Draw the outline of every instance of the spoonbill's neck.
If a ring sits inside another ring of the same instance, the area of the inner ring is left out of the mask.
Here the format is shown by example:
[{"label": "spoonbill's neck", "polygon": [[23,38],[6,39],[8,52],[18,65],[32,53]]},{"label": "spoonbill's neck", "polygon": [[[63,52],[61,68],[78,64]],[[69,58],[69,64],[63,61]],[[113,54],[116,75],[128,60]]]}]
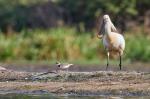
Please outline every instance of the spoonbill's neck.
[{"label": "spoonbill's neck", "polygon": [[105,24],[104,29],[105,27],[105,34],[108,35],[111,33],[111,23],[107,21]]}]

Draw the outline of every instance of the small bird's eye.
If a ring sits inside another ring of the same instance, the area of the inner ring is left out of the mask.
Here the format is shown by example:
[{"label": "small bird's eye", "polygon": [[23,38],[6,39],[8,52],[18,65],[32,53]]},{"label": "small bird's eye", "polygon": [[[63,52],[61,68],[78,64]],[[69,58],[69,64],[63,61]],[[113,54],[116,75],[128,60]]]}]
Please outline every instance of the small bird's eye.
[{"label": "small bird's eye", "polygon": [[60,65],[57,66],[60,67]]}]

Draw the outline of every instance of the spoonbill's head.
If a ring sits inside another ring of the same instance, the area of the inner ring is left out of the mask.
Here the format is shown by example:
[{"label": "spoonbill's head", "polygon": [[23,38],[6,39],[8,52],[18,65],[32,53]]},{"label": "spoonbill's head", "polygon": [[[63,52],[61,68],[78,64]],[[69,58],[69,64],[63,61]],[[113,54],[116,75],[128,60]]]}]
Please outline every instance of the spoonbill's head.
[{"label": "spoonbill's head", "polygon": [[105,23],[109,21],[110,19],[109,14],[108,16],[107,14],[103,16],[103,22]]},{"label": "spoonbill's head", "polygon": [[101,22],[100,29],[97,34],[97,36],[100,40],[103,36],[105,31],[104,30],[104,26],[106,22],[110,22],[108,21],[110,20],[109,15],[105,14],[107,15],[104,15]]}]

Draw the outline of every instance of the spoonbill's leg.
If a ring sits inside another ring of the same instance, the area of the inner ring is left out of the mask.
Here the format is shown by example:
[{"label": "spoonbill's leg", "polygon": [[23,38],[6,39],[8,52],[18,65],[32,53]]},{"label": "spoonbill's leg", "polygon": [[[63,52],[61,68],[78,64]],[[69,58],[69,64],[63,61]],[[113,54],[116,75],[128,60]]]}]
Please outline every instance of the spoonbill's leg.
[{"label": "spoonbill's leg", "polygon": [[122,68],[121,69],[122,64],[122,59],[121,54],[119,54],[120,58],[120,64],[119,62],[120,71]]},{"label": "spoonbill's leg", "polygon": [[109,63],[109,52],[107,52],[107,62],[106,71],[108,69]]}]

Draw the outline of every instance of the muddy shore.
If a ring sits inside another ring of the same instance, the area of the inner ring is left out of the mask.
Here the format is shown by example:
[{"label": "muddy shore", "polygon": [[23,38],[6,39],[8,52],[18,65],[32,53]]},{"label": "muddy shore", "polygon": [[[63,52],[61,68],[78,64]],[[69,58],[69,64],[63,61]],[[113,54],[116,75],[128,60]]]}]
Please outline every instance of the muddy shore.
[{"label": "muddy shore", "polygon": [[6,71],[0,71],[0,94],[16,93],[27,94],[42,94],[63,95],[77,95],[81,96],[88,95],[112,95],[133,96],[150,96],[150,73],[148,72],[138,72],[132,71],[134,72],[118,71],[103,71],[83,72],[62,72],[64,71],[57,73],[53,72],[47,73],[29,72],[13,71],[10,70]]}]

